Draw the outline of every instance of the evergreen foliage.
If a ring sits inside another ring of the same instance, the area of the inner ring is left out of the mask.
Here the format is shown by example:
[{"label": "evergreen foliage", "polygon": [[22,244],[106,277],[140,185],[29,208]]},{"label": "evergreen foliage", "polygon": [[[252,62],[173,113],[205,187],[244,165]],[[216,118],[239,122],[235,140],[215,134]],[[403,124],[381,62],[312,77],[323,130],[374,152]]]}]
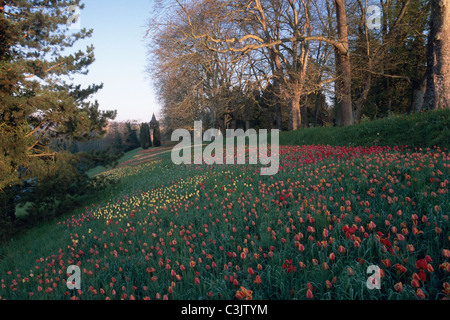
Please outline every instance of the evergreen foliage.
[{"label": "evergreen foliage", "polygon": [[152,146],[150,135],[149,123],[142,123],[140,129],[140,136],[139,134],[140,140],[140,145],[143,149],[147,149]]},{"label": "evergreen foliage", "polygon": [[158,147],[161,146],[161,133],[159,123],[160,122],[156,121],[153,133],[153,145],[154,147]]},{"label": "evergreen foliage", "polygon": [[137,133],[130,122],[126,122],[126,129],[125,140],[124,144],[125,144],[124,152],[127,152],[137,148],[140,147],[140,143],[138,139]]},{"label": "evergreen foliage", "polygon": [[[84,141],[101,138],[104,133],[108,120],[115,118],[116,111],[100,111],[98,101],[91,102],[87,99],[102,88],[103,84],[93,84],[85,88],[66,81],[72,76],[78,74],[87,74],[89,65],[94,62],[94,48],[91,44],[84,50],[74,51],[69,49],[79,40],[89,38],[94,30],[81,29],[75,32],[68,31],[67,21],[70,15],[68,7],[74,5],[83,8],[80,0],[64,1],[38,0],[1,0],[0,5],[0,137],[0,203],[2,210],[0,234],[14,218],[13,209],[16,203],[26,201],[32,204],[32,209],[37,214],[47,214],[50,210],[55,215],[63,212],[74,204],[74,199],[100,185],[87,177],[80,162],[89,159],[92,155],[69,153],[53,148],[51,142],[57,139],[64,139],[68,141]],[[112,157],[104,160],[111,161]]]}]

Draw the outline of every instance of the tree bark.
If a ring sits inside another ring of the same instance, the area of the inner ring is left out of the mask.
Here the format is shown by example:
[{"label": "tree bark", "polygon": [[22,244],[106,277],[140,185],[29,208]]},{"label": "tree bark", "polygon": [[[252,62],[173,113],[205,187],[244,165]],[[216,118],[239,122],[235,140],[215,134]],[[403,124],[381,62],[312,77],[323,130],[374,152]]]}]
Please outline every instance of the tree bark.
[{"label": "tree bark", "polygon": [[417,82],[419,81],[413,82],[412,91],[412,95],[411,112],[420,112],[422,109],[424,101],[424,96],[426,88],[426,84],[427,82],[425,77],[422,82]]},{"label": "tree bark", "polygon": [[282,112],[281,107],[279,103],[277,103],[276,106],[276,129],[279,129],[277,130],[282,131]]},{"label": "tree bark", "polygon": [[289,130],[296,130],[300,128],[301,127],[301,123],[300,102],[300,92],[294,92],[289,103],[290,111],[291,112],[289,120]]},{"label": "tree bark", "polygon": [[[273,48],[270,48],[269,52],[273,62],[272,69],[273,67],[273,72],[276,76],[276,77],[274,81],[274,85],[275,95],[281,96],[281,87],[282,67],[280,57],[281,56],[277,55]],[[281,106],[279,102],[277,102],[275,107],[276,111],[276,120],[275,118],[276,128],[280,131],[282,131],[282,113]]]},{"label": "tree bark", "polygon": [[342,46],[335,46],[336,59],[337,75],[338,77],[336,89],[337,89],[338,105],[340,116],[340,125],[343,126],[353,124],[352,100],[351,97],[351,68],[348,43],[348,28],[345,7],[345,0],[335,0],[338,35],[338,41]]},{"label": "tree bark", "polygon": [[314,119],[313,126],[316,127],[317,125],[318,117],[319,113],[320,101],[320,95],[321,95],[320,91],[316,93],[315,98],[315,104]]},{"label": "tree bark", "polygon": [[367,100],[369,92],[371,88],[372,82],[372,77],[369,73],[366,78],[364,89],[360,97],[358,97],[360,98],[355,100],[355,114],[354,121],[359,122],[361,119],[361,114],[363,105],[366,100]]},{"label": "tree bark", "polygon": [[428,39],[427,52],[427,82],[423,105],[423,109],[426,110],[450,108],[450,18],[450,0],[432,0],[432,13],[430,21],[430,31]]}]

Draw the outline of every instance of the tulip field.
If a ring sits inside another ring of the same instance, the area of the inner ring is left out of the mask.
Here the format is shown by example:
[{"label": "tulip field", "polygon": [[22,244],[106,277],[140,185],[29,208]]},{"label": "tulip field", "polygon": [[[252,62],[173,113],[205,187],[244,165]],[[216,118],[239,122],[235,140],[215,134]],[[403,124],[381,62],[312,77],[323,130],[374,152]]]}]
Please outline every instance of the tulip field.
[{"label": "tulip field", "polygon": [[[450,155],[446,149],[437,148],[391,147],[341,147],[318,145],[280,146],[280,167],[277,175],[261,176],[259,165],[242,164],[238,165],[173,165],[169,152],[157,154],[142,149],[137,156],[116,168],[100,173],[121,180],[118,184],[98,195],[92,203],[32,231],[21,239],[16,239],[0,249],[0,299],[21,300],[110,300],[126,299],[177,300],[252,299],[285,300],[300,299],[337,300],[374,299],[380,300],[413,299],[441,300],[450,298],[450,212],[449,179]],[[67,269],[72,264],[81,269],[81,289],[69,289]],[[368,267],[373,265],[380,269],[379,288],[370,289],[367,285]]]}]

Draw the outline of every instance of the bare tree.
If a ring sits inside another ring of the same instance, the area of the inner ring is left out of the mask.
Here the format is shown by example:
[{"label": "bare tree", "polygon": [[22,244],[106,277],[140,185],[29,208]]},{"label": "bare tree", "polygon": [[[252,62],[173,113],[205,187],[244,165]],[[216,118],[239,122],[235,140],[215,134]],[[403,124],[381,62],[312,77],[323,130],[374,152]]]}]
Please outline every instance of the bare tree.
[{"label": "bare tree", "polygon": [[[314,83],[308,79],[307,73],[312,41],[324,42],[335,48],[339,80],[338,88],[343,120],[343,124],[352,124],[351,107],[351,72],[348,48],[348,40],[345,7],[345,0],[335,0],[338,34],[338,39],[312,33],[312,9],[317,10],[317,29],[321,30],[321,18],[319,0],[294,0],[282,1],[244,0],[231,3],[211,0],[204,2],[226,12],[219,24],[236,27],[227,28],[227,32],[216,34],[207,29],[200,30],[192,25],[192,38],[202,42],[209,50],[223,54],[229,52],[239,53],[243,55],[256,50],[267,53],[273,70],[274,88],[280,90],[279,95],[285,95],[289,102],[290,115],[289,124],[289,129],[294,130],[300,127],[301,123],[300,105],[302,100],[308,93],[316,91],[321,84]],[[227,47],[218,49],[217,44],[225,45]]]}]

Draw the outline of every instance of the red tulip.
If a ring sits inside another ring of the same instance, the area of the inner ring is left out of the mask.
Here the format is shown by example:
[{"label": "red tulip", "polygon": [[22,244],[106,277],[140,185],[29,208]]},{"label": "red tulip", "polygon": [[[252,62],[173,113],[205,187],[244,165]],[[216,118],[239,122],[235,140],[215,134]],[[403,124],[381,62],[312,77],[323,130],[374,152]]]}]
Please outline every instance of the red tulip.
[{"label": "red tulip", "polygon": [[417,269],[423,269],[423,270],[427,269],[427,263],[426,259],[419,259],[421,260],[417,260],[415,265]]},{"label": "red tulip", "polygon": [[394,285],[394,289],[398,292],[401,292],[403,290],[403,286],[402,282],[400,282]]},{"label": "red tulip", "polygon": [[253,291],[247,289],[241,286],[239,291],[237,291],[235,296],[239,299],[252,300],[252,295]]},{"label": "red tulip", "polygon": [[419,287],[416,291],[417,298],[418,297],[422,299],[426,298],[426,297],[423,291],[422,291]]},{"label": "red tulip", "polygon": [[418,275],[420,279],[421,280],[425,282],[426,280],[426,274],[424,270],[420,270]]},{"label": "red tulip", "polygon": [[407,270],[404,266],[400,264],[396,264],[395,267],[398,271],[398,272],[402,273],[405,273]]},{"label": "red tulip", "polygon": [[450,258],[450,250],[448,249],[443,249],[442,252],[444,257],[449,258]]},{"label": "red tulip", "polygon": [[391,266],[391,261],[389,259],[386,259],[382,260],[382,263],[388,268],[392,267]]},{"label": "red tulip", "polygon": [[419,288],[420,287],[420,283],[417,279],[413,279],[411,282],[411,286],[415,288]]}]

